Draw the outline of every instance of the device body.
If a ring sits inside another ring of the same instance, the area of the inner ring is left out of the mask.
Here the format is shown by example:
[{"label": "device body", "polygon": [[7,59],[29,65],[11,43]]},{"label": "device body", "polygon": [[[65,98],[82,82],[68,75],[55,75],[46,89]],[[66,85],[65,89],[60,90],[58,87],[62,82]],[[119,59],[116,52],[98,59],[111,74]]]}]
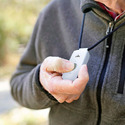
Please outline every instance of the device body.
[{"label": "device body", "polygon": [[90,56],[88,49],[89,48],[82,48],[78,50],[76,50],[73,52],[69,61],[75,64],[75,67],[71,72],[63,73],[62,78],[65,79],[71,80],[74,81],[77,77],[80,69],[83,64],[87,64],[88,60],[89,60]]}]

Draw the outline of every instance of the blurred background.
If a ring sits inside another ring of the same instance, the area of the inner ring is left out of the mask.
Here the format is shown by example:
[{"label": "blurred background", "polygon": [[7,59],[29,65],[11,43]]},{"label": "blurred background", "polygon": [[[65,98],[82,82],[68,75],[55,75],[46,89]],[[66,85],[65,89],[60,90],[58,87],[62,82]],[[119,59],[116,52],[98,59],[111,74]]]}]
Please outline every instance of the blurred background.
[{"label": "blurred background", "polygon": [[48,115],[49,109],[34,111],[36,110],[25,109],[27,108],[22,107],[15,102],[12,98],[10,92],[10,87],[9,82],[10,78],[16,67],[27,43],[28,42],[33,30],[35,23],[40,11],[51,1],[49,0],[0,0],[0,125],[47,125],[48,123]]}]

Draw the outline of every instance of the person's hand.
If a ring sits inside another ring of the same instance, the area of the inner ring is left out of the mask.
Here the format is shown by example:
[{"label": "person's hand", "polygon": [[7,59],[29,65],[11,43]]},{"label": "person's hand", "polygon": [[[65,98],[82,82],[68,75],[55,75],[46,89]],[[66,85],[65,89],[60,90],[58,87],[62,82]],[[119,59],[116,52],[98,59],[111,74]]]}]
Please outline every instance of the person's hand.
[{"label": "person's hand", "polygon": [[109,8],[118,14],[121,14],[124,10],[125,12],[125,0],[96,0],[94,1],[100,2],[104,4]]},{"label": "person's hand", "polygon": [[61,103],[65,102],[70,103],[75,100],[79,99],[79,98],[81,94],[84,90],[87,83],[89,79],[88,71],[87,70],[87,66],[85,65],[82,66],[79,72],[78,77],[77,79],[73,81],[67,80],[63,80],[62,77],[62,73],[72,71],[74,68],[74,64],[70,62],[67,60],[57,57],[47,57],[43,62],[40,68],[40,80],[41,84],[44,88],[46,90],[53,96]]}]

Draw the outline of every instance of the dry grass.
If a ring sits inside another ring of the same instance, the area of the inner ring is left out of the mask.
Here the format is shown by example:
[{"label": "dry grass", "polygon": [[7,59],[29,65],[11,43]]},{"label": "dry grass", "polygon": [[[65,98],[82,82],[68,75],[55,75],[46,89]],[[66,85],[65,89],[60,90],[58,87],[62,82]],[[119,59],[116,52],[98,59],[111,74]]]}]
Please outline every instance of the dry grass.
[{"label": "dry grass", "polygon": [[21,55],[19,54],[10,53],[9,55],[6,55],[5,63],[0,67],[0,80],[3,79],[10,78],[16,67],[19,61]]},{"label": "dry grass", "polygon": [[[6,51],[8,52],[3,54],[5,54],[5,59],[4,63],[0,67],[0,80],[10,79],[11,75],[13,74],[22,54],[22,52],[20,55],[20,50],[18,53],[19,46],[17,46],[17,42],[20,41],[25,41],[25,37],[32,33],[31,32],[37,17],[40,10],[51,0],[38,0],[36,1],[32,0],[35,3],[31,3],[31,0],[24,0],[21,5],[19,2],[22,2],[19,0],[12,0],[15,1],[13,4],[9,4],[13,2],[12,1],[6,0],[0,0],[2,2],[0,5],[2,6],[0,6],[2,10],[6,7],[6,11],[2,11],[4,12],[0,14],[0,16],[4,17],[6,28],[8,25],[8,32],[5,32],[6,35],[8,35],[10,36],[6,36],[7,40],[7,45],[9,46],[9,50]],[[0,125],[47,125],[48,117],[48,111],[42,110],[44,111],[37,111],[29,110],[25,108],[17,108],[0,115]],[[17,30],[18,28],[18,34],[15,34],[20,36],[20,34],[23,36],[19,37],[23,39],[19,40],[21,39],[16,39],[15,36],[12,40],[13,31],[14,33],[15,29]],[[27,18],[25,20],[21,17],[24,17],[24,13],[23,13],[24,11]],[[26,1],[28,2],[29,1],[30,2],[29,7],[27,6]],[[19,22],[19,25],[15,25],[15,22]],[[14,51],[10,51],[10,48],[14,48]],[[35,13],[33,16],[32,11]],[[32,5],[32,9],[31,11],[30,9]],[[18,12],[14,10],[17,9],[18,11]],[[28,24],[32,25],[33,26],[29,26]],[[6,91],[5,90],[1,91],[2,92]],[[26,29],[22,31],[22,29]],[[15,41],[15,42],[12,41],[16,40]],[[3,84],[2,87],[4,87]],[[11,40],[11,45],[10,43]],[[16,53],[13,52],[18,52]],[[21,20],[22,18],[22,22]],[[10,31],[10,35],[9,34]]]}]

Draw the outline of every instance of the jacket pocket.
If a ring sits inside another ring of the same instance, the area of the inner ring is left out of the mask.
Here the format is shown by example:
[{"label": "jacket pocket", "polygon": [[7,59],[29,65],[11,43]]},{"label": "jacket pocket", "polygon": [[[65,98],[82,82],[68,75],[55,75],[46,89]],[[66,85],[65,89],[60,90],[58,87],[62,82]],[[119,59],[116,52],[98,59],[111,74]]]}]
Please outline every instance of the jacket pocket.
[{"label": "jacket pocket", "polygon": [[124,90],[125,80],[125,47],[124,45],[124,50],[122,59],[121,70],[120,79],[118,87],[117,93],[122,94],[123,94]]}]

